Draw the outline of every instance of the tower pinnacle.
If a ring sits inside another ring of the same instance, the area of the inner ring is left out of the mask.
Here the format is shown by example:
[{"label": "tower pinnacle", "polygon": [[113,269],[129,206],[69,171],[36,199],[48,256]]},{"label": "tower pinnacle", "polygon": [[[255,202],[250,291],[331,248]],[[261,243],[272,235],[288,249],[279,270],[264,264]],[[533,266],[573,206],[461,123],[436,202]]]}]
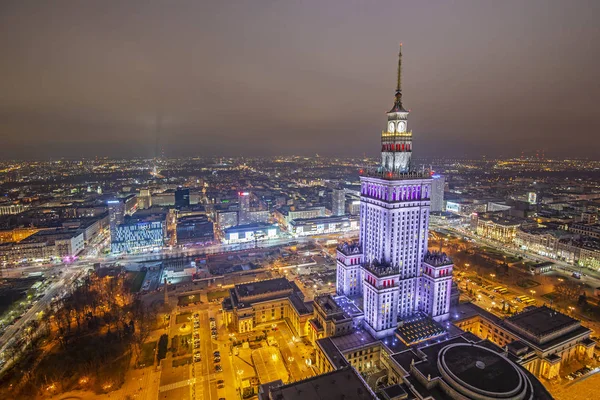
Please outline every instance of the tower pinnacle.
[{"label": "tower pinnacle", "polygon": [[400,46],[398,60],[397,80],[397,84],[396,93],[401,93],[401,77],[402,57],[402,43],[400,43]]},{"label": "tower pinnacle", "polygon": [[390,112],[407,111],[403,109],[402,101],[402,91],[401,87],[402,79],[401,74],[402,76],[402,43],[400,43],[400,46],[398,58],[397,83],[395,97],[394,106]]}]

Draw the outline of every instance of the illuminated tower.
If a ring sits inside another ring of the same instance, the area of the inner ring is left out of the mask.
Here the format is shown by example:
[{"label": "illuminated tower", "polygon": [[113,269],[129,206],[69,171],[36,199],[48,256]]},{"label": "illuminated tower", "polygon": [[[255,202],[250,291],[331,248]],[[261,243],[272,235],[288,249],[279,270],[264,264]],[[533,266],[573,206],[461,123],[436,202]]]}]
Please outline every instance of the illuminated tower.
[{"label": "illuminated tower", "polygon": [[434,212],[439,212],[443,211],[444,197],[445,177],[438,174],[432,176],[433,181],[432,184],[432,188],[431,211]]},{"label": "illuminated tower", "polygon": [[111,237],[111,239],[114,238],[115,233],[118,226],[124,222],[125,210],[125,203],[120,199],[114,199],[107,201],[107,203],[109,214],[109,222]]},{"label": "illuminated tower", "polygon": [[344,189],[333,189],[332,194],[332,216],[341,216],[345,214],[345,193]]},{"label": "illuminated tower", "polygon": [[407,120],[409,112],[405,110],[402,104],[401,74],[402,72],[402,45],[400,45],[400,50],[398,60],[397,83],[394,104],[392,108],[387,114],[387,131],[383,131],[381,140],[382,144],[381,157],[381,165],[386,172],[397,173],[406,173],[410,171],[411,164],[412,144],[412,133],[407,128]]},{"label": "illuminated tower", "polygon": [[[443,254],[427,254],[429,215],[431,203],[432,181],[429,171],[416,172],[411,165],[412,143],[412,132],[407,131],[408,112],[402,106],[401,77],[401,54],[400,50],[397,83],[394,105],[387,115],[387,131],[382,133],[381,164],[376,170],[361,172],[360,227],[358,244],[346,244],[338,248],[337,259],[337,294],[354,295],[362,294],[365,328],[375,337],[380,338],[393,334],[399,320],[420,312],[424,313],[438,321],[446,320],[448,316],[452,269],[451,261]],[[355,278],[360,278],[359,288],[354,288]]]},{"label": "illuminated tower", "polygon": [[[387,131],[382,133],[382,146],[381,165],[377,170],[365,173],[360,177],[361,184],[360,231],[359,241],[364,259],[363,272],[363,299],[366,327],[374,336],[379,337],[391,334],[397,325],[396,317],[405,318],[420,310],[418,295],[420,287],[421,266],[427,249],[427,241],[431,186],[432,181],[428,173],[419,173],[411,170],[412,133],[407,130],[408,113],[402,105],[401,78],[401,52],[399,53],[398,74],[394,105],[387,115]],[[396,310],[393,314],[388,312],[388,306]],[[389,325],[390,317],[393,321]]]}]

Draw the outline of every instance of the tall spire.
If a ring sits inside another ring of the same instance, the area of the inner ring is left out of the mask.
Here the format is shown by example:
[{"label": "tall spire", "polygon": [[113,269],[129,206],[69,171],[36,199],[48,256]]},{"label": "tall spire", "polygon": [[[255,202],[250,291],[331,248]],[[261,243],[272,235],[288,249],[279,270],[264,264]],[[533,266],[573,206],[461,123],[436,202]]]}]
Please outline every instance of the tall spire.
[{"label": "tall spire", "polygon": [[401,86],[402,76],[401,78],[402,72],[402,43],[400,43],[400,46],[398,58],[397,84],[395,96],[394,106],[390,112],[407,111],[403,108],[402,101],[402,93]]},{"label": "tall spire", "polygon": [[401,82],[402,62],[402,43],[400,43],[400,47],[399,51],[398,60],[397,80],[397,82],[396,95],[400,94],[401,97]]}]

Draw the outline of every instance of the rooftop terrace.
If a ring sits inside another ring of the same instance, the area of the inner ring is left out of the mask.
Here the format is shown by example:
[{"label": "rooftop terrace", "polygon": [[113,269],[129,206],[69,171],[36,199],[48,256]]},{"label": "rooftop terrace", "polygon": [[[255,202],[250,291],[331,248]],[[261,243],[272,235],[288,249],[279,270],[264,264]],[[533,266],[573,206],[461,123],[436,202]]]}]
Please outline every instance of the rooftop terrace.
[{"label": "rooftop terrace", "polygon": [[436,267],[440,266],[451,265],[453,264],[452,260],[448,257],[446,253],[442,253],[435,251],[432,252],[428,251],[424,257],[424,262]]},{"label": "rooftop terrace", "polygon": [[373,274],[378,277],[384,277],[394,275],[399,275],[399,267],[386,263],[381,263],[376,260],[370,261],[372,262],[364,264],[364,268]]}]

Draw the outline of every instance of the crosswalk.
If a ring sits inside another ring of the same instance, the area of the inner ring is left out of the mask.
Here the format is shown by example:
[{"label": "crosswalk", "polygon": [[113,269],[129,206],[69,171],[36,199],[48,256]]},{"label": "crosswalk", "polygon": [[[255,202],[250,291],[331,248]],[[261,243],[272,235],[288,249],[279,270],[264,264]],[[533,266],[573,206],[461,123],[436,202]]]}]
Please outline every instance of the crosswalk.
[{"label": "crosswalk", "polygon": [[194,385],[196,382],[196,378],[191,378],[193,379],[184,380],[170,384],[161,386],[159,389],[159,392],[163,392],[183,387],[190,385]]}]

